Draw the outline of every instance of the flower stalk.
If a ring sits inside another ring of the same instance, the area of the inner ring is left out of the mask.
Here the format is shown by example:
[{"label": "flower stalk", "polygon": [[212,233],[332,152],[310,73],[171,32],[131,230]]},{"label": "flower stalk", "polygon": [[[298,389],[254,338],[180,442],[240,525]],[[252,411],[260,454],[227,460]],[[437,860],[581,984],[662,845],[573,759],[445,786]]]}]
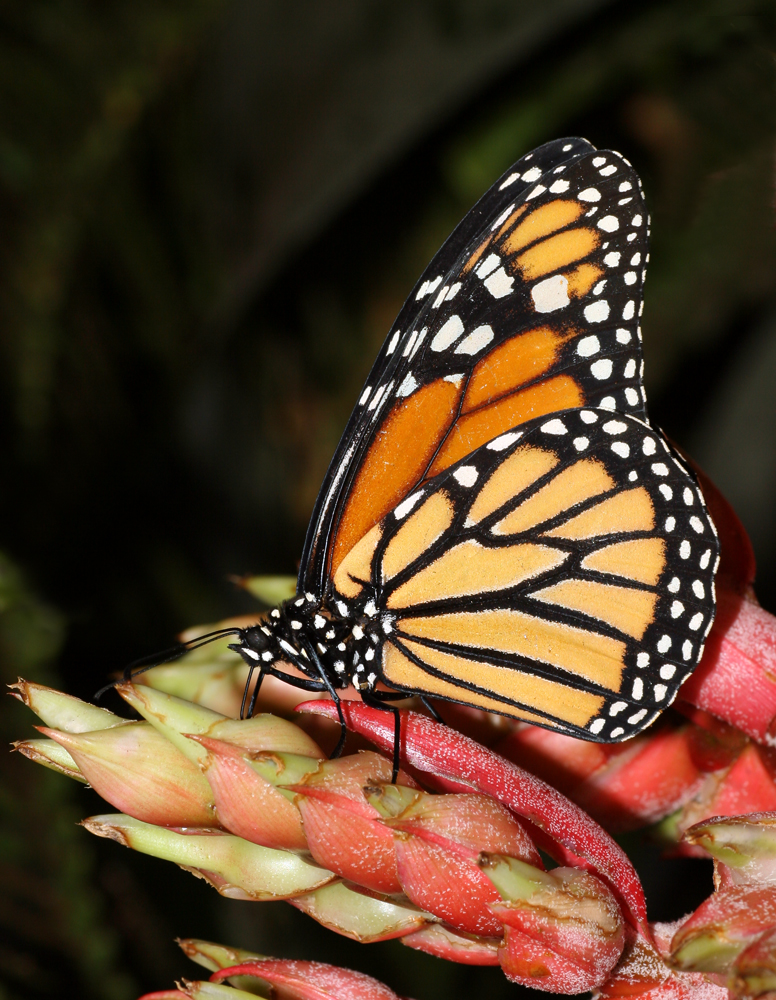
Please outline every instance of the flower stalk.
[{"label": "flower stalk", "polygon": [[[393,718],[354,699],[341,705],[348,729],[375,748],[328,761],[322,748],[337,708],[324,698],[300,702],[298,692],[285,687],[286,708],[298,707],[306,729],[273,713],[237,720],[245,668],[223,642],[193,651],[181,663],[153,669],[137,684],[122,682],[115,689],[141,719],[133,722],[48,688],[19,680],[11,692],[39,716],[41,736],[14,745],[27,757],[93,787],[119,812],[84,820],[87,831],[178,865],[231,898],[258,901],[284,899],[323,925],[362,943],[398,938],[407,946],[458,963],[499,966],[510,980],[557,994],[596,990],[601,997],[643,996],[653,1000],[726,1000],[776,992],[776,756],[771,748],[776,730],[776,620],[758,607],[751,594],[752,562],[740,526],[719,496],[710,500],[721,535],[720,613],[698,673],[682,690],[683,701],[657,727],[623,745],[601,746],[452,705],[446,713],[463,732],[402,709],[401,772],[392,784]],[[188,980],[154,998],[263,996],[320,1000],[330,997],[387,1000],[396,994],[367,977],[315,963],[282,961],[203,942],[183,942],[184,951],[212,973],[211,980]],[[645,895],[635,867],[611,834],[647,827],[675,852],[714,858],[716,891],[693,913],[672,925],[648,923]],[[559,866],[547,870],[546,855]]]}]

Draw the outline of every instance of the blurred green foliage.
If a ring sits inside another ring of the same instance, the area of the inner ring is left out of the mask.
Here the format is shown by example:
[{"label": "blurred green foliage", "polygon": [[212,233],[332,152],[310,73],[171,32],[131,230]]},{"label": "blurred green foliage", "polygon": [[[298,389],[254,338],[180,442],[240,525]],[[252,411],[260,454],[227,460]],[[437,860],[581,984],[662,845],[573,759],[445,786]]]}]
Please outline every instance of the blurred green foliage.
[{"label": "blurred green foliage", "polygon": [[[509,162],[544,140],[571,133],[625,153],[642,175],[654,222],[644,324],[647,386],[653,415],[679,443],[691,445],[741,507],[758,548],[761,598],[776,608],[776,534],[759,523],[776,504],[776,411],[766,347],[776,342],[776,249],[773,223],[776,3],[759,0],[555,0],[544,3],[461,0],[301,0],[292,7],[246,0],[149,0],[108,4],[92,0],[5,1],[0,7],[0,431],[5,476],[0,496],[1,543],[59,616],[31,597],[12,563],[0,564],[0,635],[5,675],[46,676],[67,623],[60,675],[71,692],[88,698],[111,670],[168,642],[177,629],[257,606],[228,576],[293,573],[318,485],[376,350],[414,280],[463,213]],[[1,918],[21,935],[13,954],[0,948],[10,996],[45,996],[53,971],[62,969],[80,995],[123,998],[135,979],[147,990],[169,984],[154,977],[187,967],[164,942],[174,934],[221,937],[237,945],[358,964],[421,1000],[487,987],[494,999],[516,992],[491,972],[443,966],[394,944],[363,949],[315,929],[293,911],[228,902],[138,859],[114,868],[115,845],[91,847],[72,824],[83,812],[66,780],[13,757],[1,805],[22,901]],[[707,429],[733,427],[725,405],[734,372],[743,397],[759,396],[757,415],[724,437]],[[674,918],[684,903],[652,886],[653,917]],[[35,899],[33,918],[15,919]],[[740,456],[753,455],[742,477]]]},{"label": "blurred green foliage", "polygon": [[[116,1000],[130,1000],[137,989],[131,978],[121,967],[119,942],[115,930],[105,924],[106,902],[94,885],[95,863],[90,844],[76,825],[80,819],[75,793],[78,789],[50,770],[25,767],[21,759],[3,755],[0,773],[0,926],[3,935],[0,947],[0,998],[11,1000],[17,997],[46,997],[61,993],[63,981],[78,996]],[[34,596],[12,562],[0,553],[0,679],[6,686],[20,675],[39,683],[56,684],[57,678],[53,663],[61,647],[64,628],[63,617]],[[6,744],[19,738],[23,711],[4,712],[0,732]]]},{"label": "blurred green foliage", "polygon": [[21,450],[39,454],[53,419],[52,407],[61,373],[57,363],[66,349],[67,317],[84,245],[96,235],[116,267],[131,276],[139,297],[135,331],[148,351],[170,356],[182,349],[176,338],[182,303],[170,275],[169,250],[147,226],[132,163],[132,137],[149,108],[159,104],[198,55],[204,34],[222,5],[214,0],[103,5],[63,1],[26,5],[4,4],[5,37],[0,73],[3,100],[0,172],[6,210],[4,303],[8,320],[5,344],[7,385]]}]

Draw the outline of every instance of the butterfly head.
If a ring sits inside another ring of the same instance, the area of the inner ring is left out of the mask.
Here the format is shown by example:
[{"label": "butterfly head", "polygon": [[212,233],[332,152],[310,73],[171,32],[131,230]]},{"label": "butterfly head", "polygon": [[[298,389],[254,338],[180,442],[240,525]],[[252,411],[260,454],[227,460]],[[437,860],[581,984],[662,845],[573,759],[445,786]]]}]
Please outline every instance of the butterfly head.
[{"label": "butterfly head", "polygon": [[229,647],[239,653],[248,666],[274,673],[290,662],[310,678],[318,678],[322,668],[334,688],[344,688],[351,684],[358,690],[370,689],[376,685],[383,642],[392,629],[392,622],[385,620],[391,616],[379,612],[374,600],[366,595],[356,603],[340,600],[322,601],[310,593],[294,597],[272,610],[264,620],[240,632],[240,641]]},{"label": "butterfly head", "polygon": [[271,649],[272,643],[272,636],[268,628],[257,625],[244,630],[241,634],[241,642],[229,648],[234,648],[239,651],[244,649],[253,652],[259,656]]},{"label": "butterfly head", "polygon": [[229,647],[239,654],[250,668],[259,667],[269,672],[275,672],[289,663],[310,677],[319,677],[320,671],[315,661],[329,651],[329,646],[334,642],[341,641],[343,631],[342,626],[333,629],[331,619],[320,614],[320,602],[311,594],[303,594],[283,603],[271,611],[266,618],[255,625],[240,631],[240,640]]}]

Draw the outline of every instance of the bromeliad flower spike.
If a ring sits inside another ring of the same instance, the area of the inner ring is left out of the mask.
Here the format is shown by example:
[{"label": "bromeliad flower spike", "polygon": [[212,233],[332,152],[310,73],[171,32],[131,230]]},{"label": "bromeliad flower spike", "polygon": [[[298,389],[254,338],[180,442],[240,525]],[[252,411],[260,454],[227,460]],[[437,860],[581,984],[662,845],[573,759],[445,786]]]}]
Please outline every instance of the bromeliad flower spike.
[{"label": "bromeliad flower spike", "polygon": [[643,730],[672,700],[701,657],[715,611],[716,533],[693,473],[646,416],[640,324],[649,224],[637,175],[620,154],[599,151],[581,138],[550,142],[519,160],[471,210],[426,269],[385,340],[329,469],[314,511],[301,562],[297,595],[256,626],[237,630],[235,647],[250,667],[305,689],[336,693],[352,684],[367,704],[394,711],[397,749],[399,715],[387,703],[411,693],[455,701],[598,742],[621,741]]}]

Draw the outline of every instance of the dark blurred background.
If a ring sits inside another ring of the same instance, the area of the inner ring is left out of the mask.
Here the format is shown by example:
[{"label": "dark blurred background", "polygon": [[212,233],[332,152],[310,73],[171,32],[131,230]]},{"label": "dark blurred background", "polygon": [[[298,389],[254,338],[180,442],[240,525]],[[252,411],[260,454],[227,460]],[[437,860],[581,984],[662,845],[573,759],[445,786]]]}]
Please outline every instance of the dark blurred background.
[{"label": "dark blurred background", "polygon": [[[624,153],[641,173],[653,218],[653,244],[644,318],[646,379],[652,417],[704,466],[735,505],[755,543],[762,604],[776,611],[776,252],[774,202],[776,3],[739,0],[412,0],[1,0],[0,9],[0,427],[3,485],[0,496],[0,651],[5,681],[21,673],[89,698],[112,669],[168,643],[178,629],[250,609],[250,598],[229,581],[231,573],[294,573],[316,491],[372,358],[416,276],[460,217],[511,161],[545,140],[572,133]],[[285,904],[229,903],[181,871],[91,838],[73,823],[104,808],[92,794],[15,756],[0,766],[0,1000],[60,995],[125,1000],[195,972],[173,945],[173,936],[204,936],[282,956],[328,959],[371,972],[416,1000],[519,994],[496,970],[451,966],[393,943],[360,947],[319,929]],[[652,918],[675,919],[691,905],[672,878],[649,887]],[[0,727],[6,739],[30,736],[31,716],[14,703]]]}]

